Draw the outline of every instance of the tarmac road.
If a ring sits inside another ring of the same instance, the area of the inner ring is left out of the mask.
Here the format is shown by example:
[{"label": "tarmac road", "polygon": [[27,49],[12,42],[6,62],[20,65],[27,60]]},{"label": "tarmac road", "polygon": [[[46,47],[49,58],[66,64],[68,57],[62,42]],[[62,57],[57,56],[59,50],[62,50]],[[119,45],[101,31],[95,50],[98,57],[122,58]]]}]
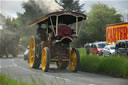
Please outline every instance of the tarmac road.
[{"label": "tarmac road", "polygon": [[57,85],[128,85],[128,80],[119,78],[115,78],[108,76],[101,75],[90,73],[77,71],[79,72],[75,73],[74,73],[69,70],[63,70],[57,69],[56,65],[51,65],[50,63],[50,68],[48,72],[44,72],[40,69],[42,68],[36,69],[31,69],[29,66],[28,62],[23,60],[23,56],[19,56],[16,58],[0,58],[0,73],[8,75],[15,79],[19,79],[23,81],[29,82],[33,80],[34,78],[37,82],[44,81],[49,85],[54,85],[52,84]]}]

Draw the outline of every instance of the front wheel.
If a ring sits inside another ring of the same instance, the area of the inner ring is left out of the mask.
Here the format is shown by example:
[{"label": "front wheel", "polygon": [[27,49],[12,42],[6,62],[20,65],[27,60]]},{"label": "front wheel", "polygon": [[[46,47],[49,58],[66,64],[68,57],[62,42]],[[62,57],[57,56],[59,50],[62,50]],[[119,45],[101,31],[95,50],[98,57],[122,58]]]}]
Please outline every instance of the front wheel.
[{"label": "front wheel", "polygon": [[49,49],[50,48],[46,47],[42,49],[41,61],[42,69],[44,72],[47,72],[49,68],[50,60],[50,56],[51,58],[50,54]]},{"label": "front wheel", "polygon": [[78,68],[80,64],[80,58],[79,51],[77,49],[73,48],[70,53],[70,58],[69,56],[70,59],[69,64],[69,68],[70,68],[72,72],[77,72],[78,70]]},{"label": "front wheel", "polygon": [[37,49],[36,51],[37,47],[37,42],[33,36],[30,41],[29,48],[29,59],[28,57],[30,67],[33,68],[39,68],[40,64],[40,59],[41,58],[37,57],[36,53],[37,55]]}]

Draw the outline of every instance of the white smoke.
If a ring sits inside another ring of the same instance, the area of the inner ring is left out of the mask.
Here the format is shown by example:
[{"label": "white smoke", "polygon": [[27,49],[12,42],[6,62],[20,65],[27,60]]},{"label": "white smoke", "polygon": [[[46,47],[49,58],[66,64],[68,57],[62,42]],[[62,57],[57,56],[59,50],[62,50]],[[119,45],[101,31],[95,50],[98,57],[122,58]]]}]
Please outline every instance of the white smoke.
[{"label": "white smoke", "polygon": [[56,3],[55,0],[35,0],[36,4],[39,5],[39,6],[41,9],[43,13],[49,13],[63,10],[63,7]]},{"label": "white smoke", "polygon": [[2,27],[4,26],[0,25],[0,30],[4,28]]}]

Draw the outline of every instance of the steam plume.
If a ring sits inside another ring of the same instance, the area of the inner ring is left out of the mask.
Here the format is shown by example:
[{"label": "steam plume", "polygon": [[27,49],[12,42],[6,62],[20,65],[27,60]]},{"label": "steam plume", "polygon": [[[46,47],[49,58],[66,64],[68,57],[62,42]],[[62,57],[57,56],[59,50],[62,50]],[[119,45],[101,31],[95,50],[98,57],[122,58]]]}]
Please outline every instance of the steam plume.
[{"label": "steam plume", "polygon": [[35,0],[36,4],[39,5],[39,6],[41,9],[43,13],[49,13],[63,10],[63,7],[56,3],[55,0]]}]

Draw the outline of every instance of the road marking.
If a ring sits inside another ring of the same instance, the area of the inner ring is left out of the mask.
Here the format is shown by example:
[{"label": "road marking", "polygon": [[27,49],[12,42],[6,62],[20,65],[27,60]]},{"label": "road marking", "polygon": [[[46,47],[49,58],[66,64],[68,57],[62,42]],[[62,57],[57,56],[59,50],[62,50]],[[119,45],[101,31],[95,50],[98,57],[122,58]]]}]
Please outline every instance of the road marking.
[{"label": "road marking", "polygon": [[[52,76],[52,75],[44,74],[45,73],[41,74],[42,76],[48,76],[52,78],[61,79],[68,82],[71,82],[72,83],[73,81],[69,79],[66,78],[63,78],[63,77]],[[13,62],[15,66],[21,69],[31,72],[31,73],[38,74],[37,72],[35,72],[21,66],[20,65],[18,65],[15,63],[15,60],[13,60]],[[71,81],[72,81],[72,82]]]},{"label": "road marking", "polygon": [[97,85],[95,84],[87,84],[90,85]]},{"label": "road marking", "polygon": [[16,67],[17,65],[16,63],[15,65],[14,58],[12,61],[14,66]]},{"label": "road marking", "polygon": [[12,65],[2,65],[1,62],[1,58],[0,61],[0,71],[1,73],[1,68],[5,68],[14,67],[18,66],[14,63],[14,59],[11,59],[12,63]]}]

